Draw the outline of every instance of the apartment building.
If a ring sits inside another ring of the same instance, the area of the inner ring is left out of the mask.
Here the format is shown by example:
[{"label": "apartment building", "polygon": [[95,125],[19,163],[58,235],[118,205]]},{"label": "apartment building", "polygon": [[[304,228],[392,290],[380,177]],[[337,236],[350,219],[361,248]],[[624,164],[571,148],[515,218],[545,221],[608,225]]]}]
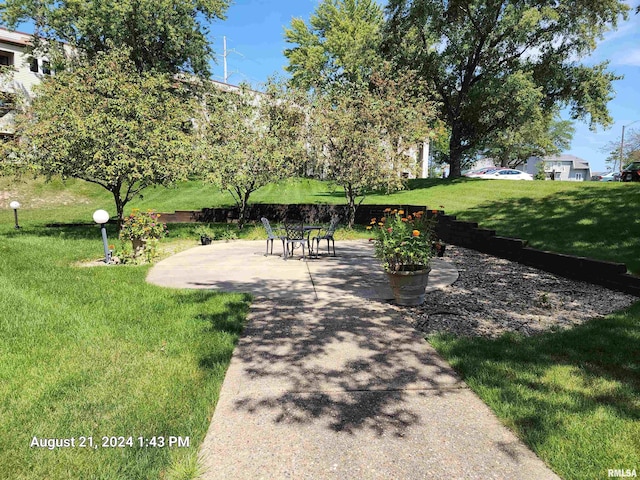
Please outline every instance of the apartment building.
[{"label": "apartment building", "polygon": [[3,71],[0,77],[0,138],[12,135],[15,104],[19,96],[28,100],[33,96],[33,86],[39,83],[43,77],[53,73],[49,62],[46,58],[36,58],[30,55],[27,50],[31,43],[32,36],[25,33],[10,31],[0,27],[0,67]]}]

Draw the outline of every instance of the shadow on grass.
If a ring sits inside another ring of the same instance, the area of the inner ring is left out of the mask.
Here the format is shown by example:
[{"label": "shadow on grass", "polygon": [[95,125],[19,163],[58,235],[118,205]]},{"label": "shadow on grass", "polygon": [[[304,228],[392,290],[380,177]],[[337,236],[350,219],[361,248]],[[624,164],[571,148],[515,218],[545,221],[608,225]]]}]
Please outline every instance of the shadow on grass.
[{"label": "shadow on grass", "polygon": [[[616,462],[626,463],[640,445],[624,445],[622,449],[597,447],[621,441],[617,439],[616,426],[632,437],[640,419],[640,351],[638,347],[640,340],[640,302],[629,309],[602,319],[596,319],[570,330],[529,337],[507,335],[495,340],[480,338],[458,338],[448,335],[434,335],[428,339],[461,374],[463,378],[506,423],[513,426],[522,438],[549,462],[559,474],[571,478],[595,478]],[[575,458],[554,459],[554,442],[563,437],[568,450],[573,452]],[[593,471],[574,476],[583,467],[576,467],[577,457],[592,463]]]},{"label": "shadow on grass", "polygon": [[631,206],[637,204],[640,192],[633,184],[627,188],[611,188],[604,196],[601,188],[586,188],[578,190],[562,191],[537,200],[524,197],[488,203],[467,209],[460,215],[471,220],[483,219],[481,227],[497,229],[499,235],[514,236],[527,240],[531,246],[553,251],[604,260],[626,263],[629,270],[636,274],[640,272],[640,224],[632,213]]},{"label": "shadow on grass", "polygon": [[[5,230],[3,236],[7,238],[18,238],[25,235],[33,235],[41,237],[46,237],[77,240],[82,239],[93,239],[100,238],[100,227],[96,224],[73,224],[39,225],[26,225],[18,229]],[[117,230],[115,225],[109,224],[106,226],[108,239],[117,238]]]},{"label": "shadow on grass", "polygon": [[407,190],[414,190],[425,189],[435,187],[442,187],[453,186],[473,182],[483,182],[484,180],[466,177],[459,177],[461,178],[449,179],[432,178],[416,179],[411,179],[407,181]]}]

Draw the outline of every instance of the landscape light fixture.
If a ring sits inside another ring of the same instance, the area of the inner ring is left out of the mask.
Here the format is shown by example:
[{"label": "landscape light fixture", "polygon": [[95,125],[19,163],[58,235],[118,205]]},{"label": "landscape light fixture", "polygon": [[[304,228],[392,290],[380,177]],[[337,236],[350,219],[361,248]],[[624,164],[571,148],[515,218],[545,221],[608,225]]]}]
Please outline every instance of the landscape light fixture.
[{"label": "landscape light fixture", "polygon": [[18,221],[18,214],[17,212],[21,205],[18,201],[12,201],[10,204],[10,209],[11,207],[14,211],[15,227],[13,228],[18,229],[20,228]]},{"label": "landscape light fixture", "polygon": [[[640,119],[627,124],[622,126],[622,131],[620,148],[620,152],[619,156],[620,166],[619,170],[622,170],[623,166],[623,156],[624,140],[625,128],[630,126],[640,121]],[[614,169],[612,170],[616,171],[615,167],[615,163],[614,165]]]},{"label": "landscape light fixture", "polygon": [[110,252],[108,246],[106,230],[105,224],[109,221],[110,216],[107,211],[99,209],[101,210],[96,210],[93,214],[93,220],[101,226],[101,232],[103,243],[105,256],[104,263],[109,264],[110,262]]}]

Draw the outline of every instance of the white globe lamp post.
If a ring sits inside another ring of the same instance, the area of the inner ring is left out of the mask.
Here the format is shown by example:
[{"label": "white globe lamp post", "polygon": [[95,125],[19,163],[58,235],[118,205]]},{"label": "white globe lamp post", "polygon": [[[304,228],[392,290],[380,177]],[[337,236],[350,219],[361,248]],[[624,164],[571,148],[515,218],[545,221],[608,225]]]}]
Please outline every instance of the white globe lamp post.
[{"label": "white globe lamp post", "polygon": [[93,214],[93,220],[101,226],[101,232],[103,243],[105,256],[104,261],[107,265],[110,263],[110,254],[108,246],[106,230],[105,224],[109,221],[110,216],[107,211],[103,210],[96,210]]},{"label": "white globe lamp post", "polygon": [[14,211],[15,227],[15,229],[19,229],[20,227],[18,223],[18,214],[17,212],[21,205],[18,201],[12,201],[10,204],[10,209],[11,207]]}]

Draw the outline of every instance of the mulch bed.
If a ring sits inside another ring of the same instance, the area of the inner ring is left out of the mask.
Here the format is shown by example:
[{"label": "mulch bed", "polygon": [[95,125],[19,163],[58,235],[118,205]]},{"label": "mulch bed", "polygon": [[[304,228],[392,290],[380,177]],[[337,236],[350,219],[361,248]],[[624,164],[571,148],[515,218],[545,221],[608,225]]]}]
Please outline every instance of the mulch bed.
[{"label": "mulch bed", "polygon": [[461,247],[449,246],[446,255],[458,267],[460,278],[452,285],[440,290],[428,293],[424,305],[410,309],[410,318],[415,327],[424,333],[447,332],[464,336],[497,337],[507,332],[517,332],[527,336],[551,330],[569,328],[627,307],[639,299],[634,296],[614,291],[601,286],[571,280],[543,271]]}]

